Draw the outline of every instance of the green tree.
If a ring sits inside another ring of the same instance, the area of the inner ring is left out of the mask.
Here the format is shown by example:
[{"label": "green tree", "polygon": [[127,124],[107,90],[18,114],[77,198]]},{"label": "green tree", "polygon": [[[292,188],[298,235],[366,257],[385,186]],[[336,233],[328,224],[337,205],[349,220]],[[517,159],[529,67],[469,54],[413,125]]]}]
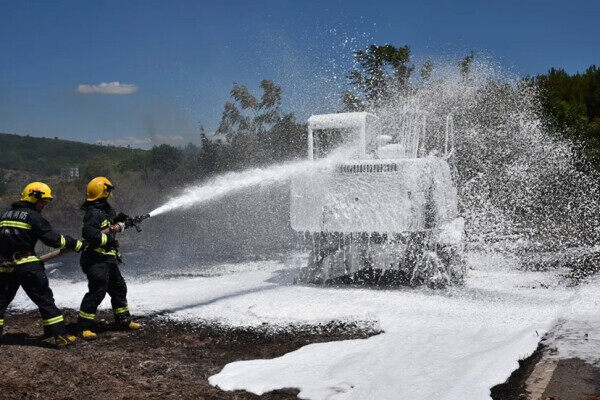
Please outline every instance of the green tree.
[{"label": "green tree", "polygon": [[474,53],[472,50],[469,54],[459,61],[458,64],[459,70],[461,75],[465,80],[470,78],[470,75],[472,63],[474,59]]},{"label": "green tree", "polygon": [[127,159],[122,161],[119,165],[119,170],[130,171],[130,172],[137,171],[142,173],[142,178],[145,183],[148,183],[150,168],[150,158],[148,152],[133,154]]},{"label": "green tree", "polygon": [[361,100],[353,93],[349,91],[345,91],[342,95],[342,100],[344,107],[344,111],[350,112],[365,111],[365,106]]},{"label": "green tree", "polygon": [[545,112],[554,125],[564,132],[567,136],[582,144],[585,152],[593,161],[596,167],[600,168],[600,69],[593,64],[583,73],[578,73],[570,75],[562,69],[551,68],[547,74],[539,75],[533,80],[540,88],[542,102]]},{"label": "green tree", "polygon": [[434,65],[432,61],[428,59],[421,67],[420,73],[421,77],[422,80],[425,81],[429,80],[432,74],[434,69]]},{"label": "green tree", "polygon": [[201,136],[201,146],[196,154],[190,157],[187,162],[189,168],[187,169],[198,171],[201,176],[205,176],[225,171],[230,169],[230,160],[228,156],[228,145],[219,140],[212,140],[208,138],[206,134],[202,131]]},{"label": "green tree", "polygon": [[[295,122],[295,118],[292,113],[284,114],[281,109],[282,89],[270,80],[263,80],[260,85],[262,92],[260,100],[249,91],[246,85],[234,84],[230,93],[233,100],[225,103],[221,121],[216,133],[226,137],[226,143],[217,144],[212,142],[204,135],[203,140],[203,146],[207,146],[201,153],[211,161],[207,163],[207,169],[224,168],[234,169],[265,164],[298,156],[306,150],[306,129]],[[227,162],[216,162],[215,156],[228,156]]]},{"label": "green tree", "polygon": [[173,146],[166,144],[162,144],[158,146],[154,146],[150,151],[149,158],[149,164],[150,168],[162,171],[163,172],[173,171],[179,167],[183,158],[183,154],[181,150]]},{"label": "green tree", "polygon": [[[409,65],[410,59],[410,50],[409,46],[398,47],[389,44],[381,46],[372,45],[363,50],[358,50],[354,52],[354,57],[359,67],[360,68],[350,71],[349,76],[350,83],[364,95],[367,102],[376,103],[386,99],[391,94],[398,90],[405,90],[408,86],[408,81],[411,75],[414,70],[414,66]],[[358,108],[357,103],[358,97],[353,96],[349,93],[344,95],[345,105],[347,109]]]},{"label": "green tree", "polygon": [[110,177],[112,173],[112,165],[111,161],[105,158],[93,158],[86,161],[83,165],[81,169],[81,175],[86,182],[96,177],[101,176]]}]

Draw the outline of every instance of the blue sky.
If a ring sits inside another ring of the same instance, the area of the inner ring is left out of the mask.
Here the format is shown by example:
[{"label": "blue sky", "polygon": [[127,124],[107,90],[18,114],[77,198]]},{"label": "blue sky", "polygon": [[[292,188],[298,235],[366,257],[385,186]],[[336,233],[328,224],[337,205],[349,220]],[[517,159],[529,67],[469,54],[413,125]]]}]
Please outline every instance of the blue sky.
[{"label": "blue sky", "polygon": [[[519,76],[543,73],[551,66],[564,68],[570,72],[582,71],[591,64],[600,64],[600,1],[436,1],[217,1],[0,1],[0,131],[93,142],[104,140],[147,147],[153,141],[180,144],[197,139],[200,123],[208,132],[215,129],[234,80],[255,89],[263,78],[273,79],[283,87],[285,109],[293,111],[302,119],[313,113],[335,110],[350,66],[352,51],[370,44],[410,45],[416,63],[429,58],[455,61],[471,51],[491,59],[510,74]],[[130,94],[85,94],[78,92],[78,87],[116,81],[135,86]]]}]

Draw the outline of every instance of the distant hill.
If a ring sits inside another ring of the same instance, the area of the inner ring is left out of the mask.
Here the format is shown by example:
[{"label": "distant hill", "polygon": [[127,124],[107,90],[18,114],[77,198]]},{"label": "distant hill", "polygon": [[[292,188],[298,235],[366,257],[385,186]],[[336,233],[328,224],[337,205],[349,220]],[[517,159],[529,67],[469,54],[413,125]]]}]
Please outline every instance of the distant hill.
[{"label": "distant hill", "polygon": [[144,150],[110,146],[106,146],[66,140],[7,134],[0,133],[0,169],[15,170],[21,170],[44,175],[54,175],[60,173],[61,168],[73,166],[79,166],[90,160],[99,159],[118,162],[145,152]]}]

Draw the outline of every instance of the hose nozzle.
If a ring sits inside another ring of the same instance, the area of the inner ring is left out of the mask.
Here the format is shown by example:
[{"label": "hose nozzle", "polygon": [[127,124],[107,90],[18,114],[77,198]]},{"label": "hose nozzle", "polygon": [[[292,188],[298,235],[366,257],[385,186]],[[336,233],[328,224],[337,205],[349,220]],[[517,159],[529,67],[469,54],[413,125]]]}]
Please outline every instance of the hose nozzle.
[{"label": "hose nozzle", "polygon": [[144,215],[137,216],[132,219],[137,223],[140,223],[146,219],[150,218],[150,214],[142,214]]},{"label": "hose nozzle", "polygon": [[141,228],[139,226],[140,223],[146,219],[150,218],[150,214],[144,214],[142,215],[130,218],[125,222],[126,224],[126,228],[131,227],[135,227],[135,228],[137,232],[141,232]]}]

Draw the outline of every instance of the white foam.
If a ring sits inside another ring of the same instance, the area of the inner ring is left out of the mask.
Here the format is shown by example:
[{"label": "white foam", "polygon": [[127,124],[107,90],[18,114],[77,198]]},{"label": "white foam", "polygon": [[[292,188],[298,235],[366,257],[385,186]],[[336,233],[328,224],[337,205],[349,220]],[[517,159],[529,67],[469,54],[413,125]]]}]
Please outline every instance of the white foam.
[{"label": "white foam", "polygon": [[[355,317],[375,318],[386,333],[367,339],[309,345],[281,357],[270,360],[239,361],[229,364],[218,374],[210,377],[210,383],[226,390],[244,390],[257,394],[283,388],[297,388],[301,399],[489,399],[489,388],[504,381],[518,365],[517,361],[534,351],[543,333],[552,326],[564,304],[572,295],[570,290],[555,286],[550,289],[541,289],[556,281],[554,274],[516,271],[510,258],[481,256],[469,260],[476,269],[464,287],[447,292],[413,291],[323,290],[298,298],[287,293],[277,305],[278,312],[288,307],[288,297],[323,316],[334,314],[341,316],[353,310]],[[261,316],[260,301],[253,302],[253,311]],[[303,314],[296,308],[294,316]]]},{"label": "white foam", "polygon": [[[564,313],[575,307],[586,317],[596,312],[597,302],[586,301],[590,293],[598,293],[599,282],[583,289],[572,289],[559,285],[556,272],[526,272],[518,270],[516,260],[499,255],[471,254],[469,260],[471,271],[464,286],[442,291],[423,289],[376,290],[353,288],[342,289],[292,285],[297,270],[292,263],[262,262],[219,265],[206,271],[206,277],[164,279],[147,282],[129,281],[128,299],[134,314],[162,312],[174,318],[190,321],[213,321],[234,326],[251,326],[325,323],[331,321],[371,321],[384,330],[383,334],[364,340],[353,340],[310,345],[276,359],[234,362],[228,365],[218,374],[210,378],[210,382],[226,390],[242,389],[259,394],[275,389],[294,387],[301,389],[300,398],[321,399],[488,399],[490,387],[503,382],[518,365],[517,360],[534,351],[541,336]],[[51,284],[60,307],[77,307],[86,289],[85,282],[75,283],[52,279]],[[13,303],[13,307],[31,309],[36,307],[20,292]],[[107,297],[102,307],[111,307]],[[10,325],[10,315],[4,323]]]}]

